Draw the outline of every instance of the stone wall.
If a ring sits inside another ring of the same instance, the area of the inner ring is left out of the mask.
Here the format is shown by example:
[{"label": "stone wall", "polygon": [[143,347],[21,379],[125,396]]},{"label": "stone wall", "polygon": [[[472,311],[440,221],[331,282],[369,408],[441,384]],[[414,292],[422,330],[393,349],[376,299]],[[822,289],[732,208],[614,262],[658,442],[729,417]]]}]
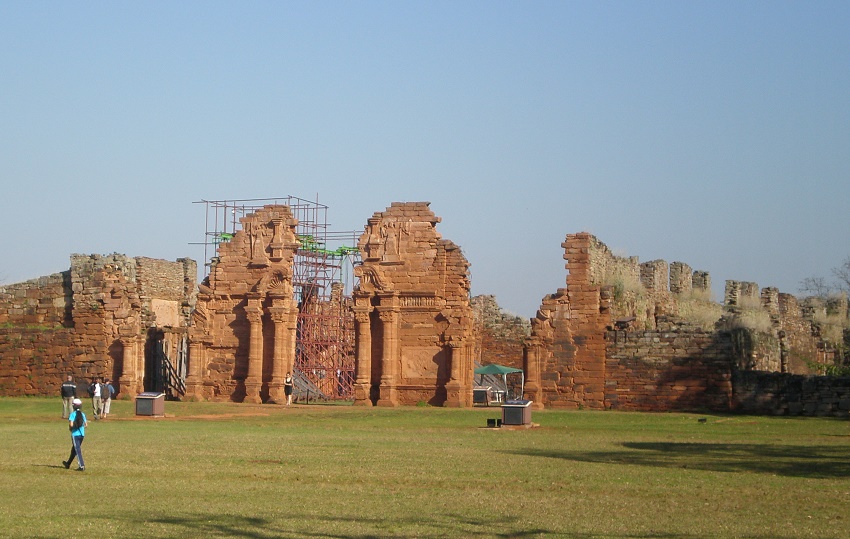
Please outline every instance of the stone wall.
[{"label": "stone wall", "polygon": [[[139,267],[146,263],[123,255],[87,255],[73,254],[68,271],[0,288],[0,395],[55,395],[67,375],[71,375],[83,386],[93,377],[111,377],[120,392],[130,396],[144,389],[145,364],[144,351],[148,328],[158,323],[151,305],[162,296],[176,298],[194,286],[195,263],[187,258],[175,262],[156,261],[157,265],[182,275],[178,291],[152,290],[142,297],[142,282],[137,278]],[[190,298],[184,296],[177,310],[185,314],[177,322],[185,326],[189,318],[185,315],[191,308]]]},{"label": "stone wall", "polygon": [[428,202],[394,203],[383,212],[377,212],[369,219],[358,244],[364,263],[355,269],[360,282],[354,293],[355,328],[357,344],[356,359],[355,404],[384,406],[413,405],[423,402],[434,405],[455,406],[471,406],[474,351],[473,316],[469,301],[469,265],[458,246],[440,236],[435,229],[440,219],[430,210]]},{"label": "stone wall", "polygon": [[[544,298],[526,345],[526,397],[551,407],[614,408],[628,410],[729,410],[733,408],[732,373],[751,371],[808,373],[808,365],[835,362],[836,346],[823,339],[826,332],[834,336],[848,317],[846,300],[800,306],[794,297],[751,282],[727,281],[723,306],[712,302],[708,295],[710,276],[681,262],[652,261],[640,264],[636,257],[615,257],[603,243],[588,234],[571,234],[562,245],[568,262],[567,286]],[[598,346],[601,335],[606,338],[604,349]],[[824,389],[825,400],[833,399],[833,394]],[[808,395],[812,401],[825,402],[821,397]]]},{"label": "stone wall", "polygon": [[70,271],[67,271],[16,284],[0,286],[0,324],[17,325],[37,325],[52,328],[71,325],[72,292],[70,282]]},{"label": "stone wall", "polygon": [[733,367],[731,356],[732,344],[728,333],[711,332],[688,326],[674,319],[663,318],[659,322],[659,329],[649,331],[609,331],[606,335],[607,344],[606,353],[605,409],[652,411],[687,410],[706,410],[729,411],[732,394],[731,376]]},{"label": "stone wall", "polygon": [[604,287],[594,283],[601,274],[600,263],[611,259],[604,256],[594,257],[599,252],[597,239],[586,233],[568,235],[562,246],[565,250],[564,258],[567,262],[567,286],[544,298],[536,317],[532,321],[532,334],[529,339],[525,357],[526,395],[537,407],[544,406],[600,409],[604,408],[605,383],[605,333],[612,324],[611,301],[612,297],[611,286]]},{"label": "stone wall", "polygon": [[779,415],[832,416],[846,418],[850,409],[850,378],[796,375],[785,373],[773,373],[754,371],[737,371],[733,373],[734,391],[732,409],[738,412],[750,414]]},{"label": "stone wall", "polygon": [[823,302],[814,298],[807,298],[801,302],[792,295],[781,293],[777,288],[769,287],[760,289],[757,283],[733,281],[726,281],[724,307],[726,311],[723,323],[733,331],[738,369],[799,374],[816,374],[817,365],[831,365],[840,360],[836,352],[841,344],[834,341],[841,339],[840,327],[834,327],[832,331],[825,331],[824,319],[828,310],[832,313],[837,324],[848,318],[847,305],[840,302],[828,306]]},{"label": "stone wall", "polygon": [[[9,307],[7,292],[13,296],[20,290],[28,290],[18,285],[0,288],[0,308],[12,312],[12,317],[6,317],[0,328],[0,395],[9,396],[57,394],[58,388],[68,374],[79,376],[89,375],[83,365],[75,369],[72,363],[74,348],[73,329],[49,320],[60,319],[64,308],[54,309],[46,306],[38,307],[41,300],[50,305],[56,296],[31,292],[29,299],[32,306],[21,309],[32,314],[22,315],[19,307]],[[21,305],[16,300],[10,303]]]},{"label": "stone wall", "polygon": [[506,312],[500,308],[494,295],[480,295],[471,298],[470,304],[474,315],[475,325],[476,358],[480,358],[481,364],[498,364],[518,368],[523,368],[524,341],[530,334],[530,321],[521,317]]}]

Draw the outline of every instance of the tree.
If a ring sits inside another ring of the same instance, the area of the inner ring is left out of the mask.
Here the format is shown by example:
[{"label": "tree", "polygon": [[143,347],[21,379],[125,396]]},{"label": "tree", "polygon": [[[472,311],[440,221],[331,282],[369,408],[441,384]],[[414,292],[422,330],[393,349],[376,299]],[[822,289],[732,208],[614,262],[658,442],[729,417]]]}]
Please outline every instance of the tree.
[{"label": "tree", "polygon": [[826,298],[844,293],[850,295],[850,256],[848,256],[840,266],[836,267],[831,270],[833,276],[835,280],[829,283],[826,278],[818,276],[804,278],[800,283],[799,291],[805,294],[826,299]]},{"label": "tree", "polygon": [[840,266],[832,270],[833,275],[838,281],[838,286],[839,290],[846,292],[850,295],[850,256],[848,256]]}]

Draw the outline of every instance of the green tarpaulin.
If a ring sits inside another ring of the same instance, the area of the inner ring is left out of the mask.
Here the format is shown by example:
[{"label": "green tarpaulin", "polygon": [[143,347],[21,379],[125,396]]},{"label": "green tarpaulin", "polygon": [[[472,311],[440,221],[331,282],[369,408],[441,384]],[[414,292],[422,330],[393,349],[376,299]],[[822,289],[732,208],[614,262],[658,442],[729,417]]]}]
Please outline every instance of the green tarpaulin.
[{"label": "green tarpaulin", "polygon": [[524,388],[524,373],[522,369],[514,368],[496,364],[489,364],[474,369],[474,374],[485,375],[499,375],[502,377],[505,389],[505,394],[507,394],[508,389],[506,375],[514,373],[522,373],[519,398],[523,398]]},{"label": "green tarpaulin", "polygon": [[489,364],[476,368],[474,371],[475,374],[487,374],[502,375],[510,373],[514,373],[523,372],[522,369],[514,368],[496,364]]}]

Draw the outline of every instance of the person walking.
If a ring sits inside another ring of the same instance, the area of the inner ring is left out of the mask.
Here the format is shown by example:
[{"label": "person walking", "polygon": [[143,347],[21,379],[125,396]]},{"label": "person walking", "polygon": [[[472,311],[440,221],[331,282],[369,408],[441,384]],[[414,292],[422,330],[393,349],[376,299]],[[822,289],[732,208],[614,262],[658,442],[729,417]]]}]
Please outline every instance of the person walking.
[{"label": "person walking", "polygon": [[95,420],[99,418],[102,406],[102,389],[101,378],[93,378],[91,386],[90,384],[89,392],[92,398],[93,415]]},{"label": "person walking", "polygon": [[69,469],[74,459],[77,458],[78,462],[78,471],[85,471],[85,465],[81,447],[84,439],[87,422],[85,414],[81,411],[82,403],[81,399],[74,399],[72,403],[73,405],[73,411],[69,417],[69,428],[71,432],[72,444],[70,455],[67,461],[62,462],[65,468]]},{"label": "person walking", "polygon": [[289,372],[287,372],[285,377],[284,384],[284,390],[286,398],[286,406],[290,405],[292,400],[292,396],[294,384],[293,378]]},{"label": "person walking", "polygon": [[105,419],[109,413],[112,398],[114,394],[114,388],[109,379],[105,379],[101,385],[101,398],[102,404],[101,408],[100,419]]},{"label": "person walking", "polygon": [[67,419],[73,411],[73,401],[76,397],[76,386],[71,375],[68,375],[66,381],[61,386],[61,395],[63,402],[63,419]]}]

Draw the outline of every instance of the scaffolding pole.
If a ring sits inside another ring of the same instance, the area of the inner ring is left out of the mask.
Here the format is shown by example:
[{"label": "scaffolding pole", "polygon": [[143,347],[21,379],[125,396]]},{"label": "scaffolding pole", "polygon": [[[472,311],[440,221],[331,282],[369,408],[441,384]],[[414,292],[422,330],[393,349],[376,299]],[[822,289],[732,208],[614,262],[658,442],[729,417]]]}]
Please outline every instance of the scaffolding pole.
[{"label": "scaffolding pole", "polygon": [[231,239],[241,227],[241,218],[268,205],[286,205],[297,220],[296,233],[301,244],[293,259],[293,294],[298,306],[295,369],[312,382],[322,393],[323,398],[331,400],[353,399],[354,365],[354,321],[351,296],[356,283],[353,268],[361,262],[357,244],[359,233],[355,231],[339,232],[328,231],[328,207],[319,203],[292,196],[274,198],[227,200],[199,200],[195,204],[204,204],[206,209],[204,243],[204,277],[209,279],[211,269],[217,259],[219,245]]}]

